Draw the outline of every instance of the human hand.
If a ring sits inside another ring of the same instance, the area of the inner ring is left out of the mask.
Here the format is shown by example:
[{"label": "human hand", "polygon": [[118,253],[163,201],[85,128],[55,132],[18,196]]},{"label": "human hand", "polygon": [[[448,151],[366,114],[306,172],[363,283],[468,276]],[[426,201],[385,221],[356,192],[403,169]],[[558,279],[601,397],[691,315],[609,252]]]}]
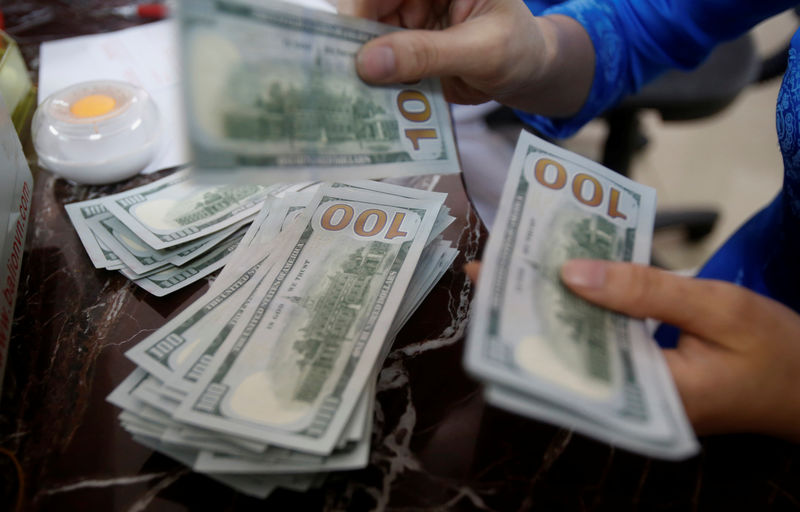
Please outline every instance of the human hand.
[{"label": "human hand", "polygon": [[[576,294],[593,303],[637,318],[655,318],[682,329],[677,348],[663,351],[689,418],[698,434],[754,432],[800,441],[800,315],[780,303],[728,282],[681,277],[658,269],[639,265],[593,260],[573,260],[565,263],[561,270],[562,280]],[[480,265],[472,264],[465,269],[472,280],[476,280]]]},{"label": "human hand", "polygon": [[588,36],[577,22],[565,16],[535,18],[524,4],[517,0],[339,0],[339,13],[363,17],[414,30],[401,31],[382,36],[366,43],[358,54],[357,70],[364,81],[378,84],[412,82],[431,76],[441,76],[445,98],[450,102],[474,104],[494,99],[509,106],[546,115],[568,115],[578,111],[588,93],[594,69],[594,53]]}]

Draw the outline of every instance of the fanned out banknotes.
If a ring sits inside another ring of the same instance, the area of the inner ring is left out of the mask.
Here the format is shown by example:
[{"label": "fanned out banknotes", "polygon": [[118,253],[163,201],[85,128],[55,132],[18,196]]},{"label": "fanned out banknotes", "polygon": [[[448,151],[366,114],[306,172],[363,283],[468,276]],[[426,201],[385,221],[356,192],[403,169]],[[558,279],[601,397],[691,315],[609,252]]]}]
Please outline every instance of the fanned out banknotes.
[{"label": "fanned out banknotes", "polygon": [[355,55],[364,42],[398,28],[361,19],[343,16],[273,0],[183,0],[179,14],[184,90],[189,141],[200,179],[211,182],[262,183],[371,179],[410,175],[457,173],[459,168],[450,115],[438,79],[425,79],[413,84],[377,87],[363,83],[355,72]]},{"label": "fanned out banknotes", "polygon": [[440,234],[453,220],[443,203],[446,194],[368,181],[323,184],[301,191],[281,190],[281,198],[270,194],[209,291],[125,354],[139,366],[107,399],[123,409],[119,421],[138,441],[249,495],[264,497],[277,487],[302,490],[318,484],[328,472],[361,468],[368,464],[376,375],[396,334],[448,268],[458,253]]},{"label": "fanned out banknotes", "polygon": [[485,382],[487,401],[520,414],[557,424],[627,449],[660,458],[680,459],[697,453],[698,445],[660,350],[647,331],[644,322],[593,306],[571,293],[560,281],[560,266],[568,259],[585,258],[648,263],[655,211],[655,191],[621,176],[590,161],[522,131],[510,167],[494,228],[486,246],[464,359],[468,370]]},{"label": "fanned out banknotes", "polygon": [[191,169],[183,169],[150,184],[109,196],[65,205],[67,213],[95,267],[118,271],[152,294],[162,296],[192,284],[224,266],[245,235],[249,226],[270,195],[307,188],[311,184],[261,186],[257,185],[202,185],[193,180]]}]

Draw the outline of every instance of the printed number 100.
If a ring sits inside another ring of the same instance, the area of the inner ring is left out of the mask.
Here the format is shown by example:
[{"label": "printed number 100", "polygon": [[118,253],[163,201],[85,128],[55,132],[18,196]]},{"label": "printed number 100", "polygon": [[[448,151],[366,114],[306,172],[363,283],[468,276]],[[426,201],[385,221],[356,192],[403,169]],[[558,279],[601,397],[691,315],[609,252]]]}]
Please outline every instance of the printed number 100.
[{"label": "printed number 100", "polygon": [[[423,93],[418,91],[409,89],[401,92],[397,98],[397,106],[402,116],[407,120],[416,123],[423,123],[429,120],[432,112],[429,101]],[[419,150],[419,143],[420,139],[434,139],[438,138],[436,129],[426,128],[413,128],[404,130],[404,134],[411,142],[414,149]],[[409,106],[413,106],[416,104],[422,107],[414,110],[408,110]]]},{"label": "printed number 100", "polygon": [[[372,237],[382,232],[387,225],[390,216],[386,212],[380,209],[367,209],[359,213],[354,222],[355,212],[354,208],[347,204],[334,204],[325,211],[321,218],[321,226],[327,231],[340,231],[352,225],[354,233],[361,237]],[[396,211],[383,237],[388,240],[398,237],[406,236],[408,232],[399,230],[407,214]]]},{"label": "printed number 100", "polygon": [[[604,197],[603,187],[598,179],[586,173],[576,173],[572,178],[572,193],[575,199],[586,206],[597,207],[603,203]],[[569,178],[567,171],[561,163],[548,158],[541,158],[535,162],[533,172],[536,181],[544,187],[554,190],[560,190],[566,185]],[[627,219],[627,215],[619,210],[621,191],[614,187],[610,187],[610,191],[607,209],[607,215],[612,218]],[[586,190],[590,191],[590,195],[586,195]],[[547,175],[549,170],[551,171],[549,178]]]}]

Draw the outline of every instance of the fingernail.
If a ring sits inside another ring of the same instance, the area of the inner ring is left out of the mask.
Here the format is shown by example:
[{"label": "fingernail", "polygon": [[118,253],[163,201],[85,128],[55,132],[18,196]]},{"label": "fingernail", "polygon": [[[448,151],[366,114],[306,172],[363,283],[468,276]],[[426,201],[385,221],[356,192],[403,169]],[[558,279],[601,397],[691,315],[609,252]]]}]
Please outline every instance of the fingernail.
[{"label": "fingernail", "polygon": [[606,277],[607,262],[600,260],[570,260],[563,264],[561,271],[562,280],[566,284],[574,287],[598,289],[603,287],[605,283]]},{"label": "fingernail", "polygon": [[391,47],[385,46],[376,46],[378,47],[367,48],[358,53],[357,59],[357,63],[361,76],[366,79],[376,81],[387,79],[393,75],[396,71],[395,60],[395,54]]}]

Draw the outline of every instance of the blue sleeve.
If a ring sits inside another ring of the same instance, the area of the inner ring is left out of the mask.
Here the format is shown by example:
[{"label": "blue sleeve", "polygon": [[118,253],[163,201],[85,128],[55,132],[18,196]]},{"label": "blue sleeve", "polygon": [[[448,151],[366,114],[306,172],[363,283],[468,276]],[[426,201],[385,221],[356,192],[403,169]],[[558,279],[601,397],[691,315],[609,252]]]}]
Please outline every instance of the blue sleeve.
[{"label": "blue sleeve", "polygon": [[651,79],[669,68],[690,69],[699,65],[717,43],[737,37],[765,19],[796,5],[796,0],[570,0],[545,10],[539,14],[561,14],[574,18],[587,30],[595,50],[595,66],[593,82],[588,98],[579,112],[570,118],[554,119],[516,111],[522,119],[545,135],[556,138],[566,138],[627,95],[638,90]]}]

